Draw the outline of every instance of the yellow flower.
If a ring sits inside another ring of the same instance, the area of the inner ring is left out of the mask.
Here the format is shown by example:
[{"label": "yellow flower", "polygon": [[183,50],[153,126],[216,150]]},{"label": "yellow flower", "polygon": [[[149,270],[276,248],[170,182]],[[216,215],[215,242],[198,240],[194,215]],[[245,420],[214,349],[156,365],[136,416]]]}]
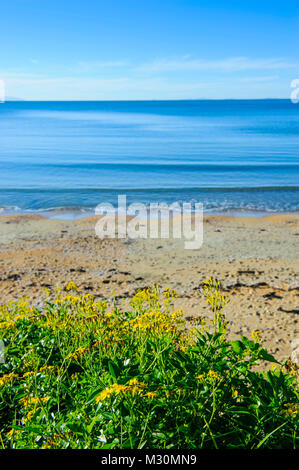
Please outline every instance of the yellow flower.
[{"label": "yellow flower", "polygon": [[252,331],[251,335],[250,335],[253,339],[255,342],[259,342],[260,341],[262,336],[261,331],[257,330],[253,331]]},{"label": "yellow flower", "polygon": [[30,397],[25,397],[21,399],[20,400],[20,401],[24,406],[26,408],[34,407],[35,405],[48,402],[49,398],[48,396],[42,397],[32,397],[28,396]]},{"label": "yellow flower", "polygon": [[143,396],[145,396],[152,399],[156,397],[158,394],[155,392],[148,392]]},{"label": "yellow flower", "polygon": [[2,321],[0,324],[0,329],[4,329],[8,328],[12,326],[15,326],[15,322]]},{"label": "yellow flower", "polygon": [[68,354],[67,359],[76,360],[81,356],[89,349],[86,348],[80,347],[76,349],[74,353],[72,353]]},{"label": "yellow flower", "polygon": [[74,291],[78,290],[78,288],[74,282],[69,282],[66,287],[66,290],[69,291],[74,290]]},{"label": "yellow flower", "polygon": [[31,418],[32,418],[34,414],[37,409],[34,409],[30,410],[27,414],[26,418],[28,419],[26,420],[31,420]]},{"label": "yellow flower", "polygon": [[70,378],[73,380],[75,380],[79,377],[80,373],[78,372],[73,374],[72,374]]},{"label": "yellow flower", "polygon": [[23,314],[19,314],[21,315],[17,315],[15,318],[16,322],[17,320],[21,320],[27,317]]},{"label": "yellow flower", "polygon": [[297,374],[298,366],[294,362],[289,359],[288,359],[284,365],[285,366],[281,369],[285,372],[292,376],[296,376]]},{"label": "yellow flower", "polygon": [[104,401],[109,398],[114,394],[117,395],[122,394],[127,395],[131,395],[133,396],[139,394],[141,397],[142,393],[144,387],[145,389],[146,385],[146,384],[142,382],[140,382],[135,378],[129,381],[127,385],[124,385],[115,383],[109,387],[103,390],[95,399],[96,403],[101,402],[99,401]]},{"label": "yellow flower", "polygon": [[209,376],[207,377],[210,377],[214,379],[216,379],[220,378],[220,375],[216,372],[212,370],[210,370],[207,375]]},{"label": "yellow flower", "polygon": [[135,377],[134,379],[132,379],[127,383],[130,385],[138,385],[139,382],[138,381]]},{"label": "yellow flower", "polygon": [[48,374],[54,373],[54,366],[44,366],[40,368],[39,371],[39,372],[50,373]]},{"label": "yellow flower", "polygon": [[121,393],[126,391],[127,390],[127,386],[119,384],[115,384],[112,386],[114,391],[117,395]]},{"label": "yellow flower", "polygon": [[201,375],[196,376],[196,379],[201,380],[205,379],[204,378],[204,374],[199,374]]},{"label": "yellow flower", "polygon": [[292,417],[296,417],[299,412],[299,404],[295,404],[287,403],[284,405],[286,409],[284,410],[284,414],[285,414]]},{"label": "yellow flower", "polygon": [[18,375],[13,373],[8,373],[10,374],[5,374],[1,377],[0,378],[0,387],[5,385],[7,384],[11,384],[15,381],[14,380],[18,378]]},{"label": "yellow flower", "polygon": [[164,297],[168,299],[171,298],[177,298],[178,296],[177,292],[174,289],[168,288],[167,287],[163,293]]},{"label": "yellow flower", "polygon": [[101,392],[95,399],[96,403],[98,403],[102,401],[104,401],[109,398],[113,395],[114,391],[112,388],[107,388]]},{"label": "yellow flower", "polygon": [[134,395],[135,395],[141,392],[140,388],[137,386],[132,386],[130,389],[131,394]]},{"label": "yellow flower", "polygon": [[20,430],[12,429],[6,434],[9,439],[11,439],[15,436],[18,436],[21,432]]},{"label": "yellow flower", "polygon": [[31,377],[35,375],[35,372],[33,371],[29,371],[23,374],[23,378],[30,377]]}]

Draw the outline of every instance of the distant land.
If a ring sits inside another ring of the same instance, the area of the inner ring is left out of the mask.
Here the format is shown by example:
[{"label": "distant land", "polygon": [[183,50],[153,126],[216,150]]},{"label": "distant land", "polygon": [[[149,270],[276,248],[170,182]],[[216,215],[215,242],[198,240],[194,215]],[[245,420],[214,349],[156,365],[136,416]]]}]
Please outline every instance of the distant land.
[{"label": "distant land", "polygon": [[52,100],[44,99],[27,99],[16,97],[6,97],[4,102],[24,102],[22,101],[31,102],[181,102],[204,101],[252,101],[283,101],[290,100],[290,97],[282,98],[273,98],[269,97],[261,98],[198,98],[164,99],[140,99],[136,100],[132,99],[129,100],[123,99],[114,100],[110,99],[69,99],[65,100],[61,99],[50,99]]}]

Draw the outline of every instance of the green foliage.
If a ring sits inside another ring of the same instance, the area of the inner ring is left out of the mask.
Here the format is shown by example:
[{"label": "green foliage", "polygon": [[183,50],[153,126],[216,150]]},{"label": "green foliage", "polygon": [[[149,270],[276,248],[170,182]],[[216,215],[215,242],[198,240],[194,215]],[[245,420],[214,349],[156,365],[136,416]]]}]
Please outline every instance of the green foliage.
[{"label": "green foliage", "polygon": [[[24,301],[10,303],[0,308],[0,338],[5,342],[5,363],[0,365],[0,446],[7,448],[223,448],[295,448],[297,439],[298,396],[294,366],[290,362],[281,365],[260,344],[260,332],[253,332],[252,339],[243,337],[235,342],[226,339],[226,324],[223,312],[227,299],[221,295],[220,285],[211,279],[203,284],[202,291],[214,314],[213,326],[208,328],[203,319],[188,330],[180,310],[173,312],[172,303],[176,293],[170,289],[160,292],[157,287],[138,292],[130,303],[130,311],[122,312],[115,307],[107,313],[106,302],[96,302],[92,295],[75,295],[76,285],[69,283],[70,293],[63,297],[59,296],[54,303],[46,302],[41,310],[31,307]],[[256,366],[260,361],[269,361],[274,366],[266,372],[258,372]]]}]

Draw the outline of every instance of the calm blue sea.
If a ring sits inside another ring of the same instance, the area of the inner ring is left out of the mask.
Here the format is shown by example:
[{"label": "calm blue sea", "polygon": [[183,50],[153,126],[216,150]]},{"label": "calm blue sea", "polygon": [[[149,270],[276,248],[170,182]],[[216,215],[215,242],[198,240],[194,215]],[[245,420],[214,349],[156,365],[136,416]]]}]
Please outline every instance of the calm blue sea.
[{"label": "calm blue sea", "polygon": [[288,100],[193,100],[195,101],[82,102],[7,102],[0,105],[0,214],[34,212],[57,217],[74,217],[91,213],[96,205],[105,201],[115,204],[117,194],[126,194],[128,202],[203,202],[206,213],[247,214],[257,215],[266,213],[299,212],[299,104],[293,104]]}]

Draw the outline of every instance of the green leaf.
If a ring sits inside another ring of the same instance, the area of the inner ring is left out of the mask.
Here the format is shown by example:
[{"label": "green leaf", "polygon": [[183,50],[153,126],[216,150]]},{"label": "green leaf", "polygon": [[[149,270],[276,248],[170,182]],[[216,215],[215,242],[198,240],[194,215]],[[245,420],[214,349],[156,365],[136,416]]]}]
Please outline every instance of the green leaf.
[{"label": "green leaf", "polygon": [[75,423],[67,423],[67,427],[73,432],[77,433],[78,434],[83,434],[82,431],[82,429],[79,424]]},{"label": "green leaf", "polygon": [[38,434],[42,433],[43,429],[42,427],[34,426],[27,426],[25,427],[13,425],[11,426],[13,429],[25,431],[31,433],[38,433]]},{"label": "green leaf", "polygon": [[258,357],[261,359],[278,364],[280,364],[280,362],[275,359],[274,356],[273,356],[267,352],[267,350],[263,348],[259,353]]},{"label": "green leaf", "polygon": [[[116,375],[115,369],[114,371],[115,364],[112,363],[112,361],[109,361],[108,365],[110,373],[115,380],[116,380],[117,376]],[[114,364],[114,368],[113,366]]]},{"label": "green leaf", "polygon": [[100,418],[97,414],[92,421],[87,427],[86,425],[86,429],[89,434],[91,433],[94,426],[99,420],[100,422]]},{"label": "green leaf", "polygon": [[236,341],[231,341],[231,343],[230,343],[233,350],[235,352],[238,354],[241,354],[245,349],[245,347],[243,343],[239,340],[234,340]]},{"label": "green leaf", "polygon": [[242,336],[242,342],[245,346],[247,348],[253,351],[259,348],[259,344],[251,340],[246,337]]},{"label": "green leaf", "polygon": [[146,440],[142,442],[138,445],[138,449],[142,449],[146,444],[148,442]]},{"label": "green leaf", "polygon": [[93,390],[93,391],[88,397],[86,401],[87,404],[91,403],[95,398],[97,396],[102,392],[104,387],[102,386],[100,386]]},{"label": "green leaf", "polygon": [[262,441],[260,441],[256,448],[258,449],[259,448],[264,444],[266,440],[278,430],[280,429],[288,423],[286,422],[284,423],[278,427],[268,434],[267,435]]},{"label": "green leaf", "polygon": [[153,375],[156,380],[159,380],[160,379],[162,375],[160,370],[156,368],[155,370],[154,368]]}]

